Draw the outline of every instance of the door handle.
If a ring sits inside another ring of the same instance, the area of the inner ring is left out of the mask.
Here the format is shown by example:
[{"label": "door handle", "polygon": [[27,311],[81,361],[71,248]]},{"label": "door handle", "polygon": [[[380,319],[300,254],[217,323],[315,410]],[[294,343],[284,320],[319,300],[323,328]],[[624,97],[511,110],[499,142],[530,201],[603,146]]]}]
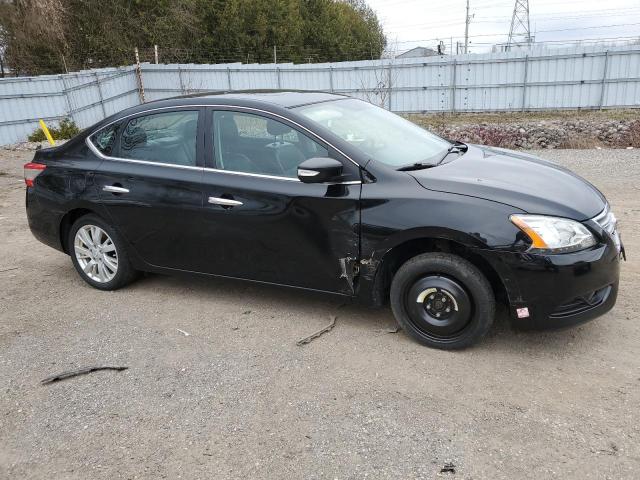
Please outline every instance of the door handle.
[{"label": "door handle", "polygon": [[129,189],[121,187],[110,185],[112,186],[104,186],[102,191],[121,194],[122,193],[129,193]]},{"label": "door handle", "polygon": [[208,199],[208,203],[230,207],[238,206],[243,205],[243,202],[238,201],[236,200],[225,198],[213,197],[209,197]]}]

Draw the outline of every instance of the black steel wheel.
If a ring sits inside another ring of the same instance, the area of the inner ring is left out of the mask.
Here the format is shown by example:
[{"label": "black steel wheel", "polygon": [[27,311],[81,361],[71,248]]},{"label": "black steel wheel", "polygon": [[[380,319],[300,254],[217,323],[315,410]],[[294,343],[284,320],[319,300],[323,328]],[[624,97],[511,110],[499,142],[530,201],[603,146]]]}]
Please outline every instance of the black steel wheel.
[{"label": "black steel wheel", "polygon": [[455,255],[439,253],[427,253],[412,258],[399,268],[392,282],[390,296],[393,313],[403,330],[419,342],[427,346],[444,349],[457,349],[469,346],[483,337],[492,325],[495,312],[495,300],[490,284],[481,272],[467,260]]}]

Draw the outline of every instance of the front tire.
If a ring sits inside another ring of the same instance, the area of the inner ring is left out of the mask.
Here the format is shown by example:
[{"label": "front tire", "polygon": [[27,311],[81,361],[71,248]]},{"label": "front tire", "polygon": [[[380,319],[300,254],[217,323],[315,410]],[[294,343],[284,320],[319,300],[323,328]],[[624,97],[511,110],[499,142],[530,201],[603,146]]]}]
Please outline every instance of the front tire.
[{"label": "front tire", "polygon": [[137,273],[131,266],[124,242],[115,230],[97,215],[89,214],[78,219],[71,227],[67,245],[74,266],[83,280],[95,288],[103,290],[115,290],[126,285],[135,279]]},{"label": "front tire", "polygon": [[467,347],[481,339],[491,327],[495,314],[495,299],[491,286],[485,276],[473,264],[456,255],[441,253],[425,253],[412,258],[402,265],[393,278],[390,293],[390,300],[393,313],[403,330],[420,343],[430,347],[442,349],[459,349]]}]

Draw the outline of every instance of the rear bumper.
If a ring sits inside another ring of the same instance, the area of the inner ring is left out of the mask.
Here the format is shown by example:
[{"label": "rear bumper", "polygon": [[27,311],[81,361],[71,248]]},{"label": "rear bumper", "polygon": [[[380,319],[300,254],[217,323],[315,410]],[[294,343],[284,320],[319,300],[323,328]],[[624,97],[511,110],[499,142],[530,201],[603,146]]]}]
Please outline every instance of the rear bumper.
[{"label": "rear bumper", "polygon": [[556,329],[568,327],[583,323],[602,315],[612,309],[615,304],[618,294],[620,251],[611,241],[588,250],[574,253],[554,255],[538,255],[525,253],[499,252],[483,252],[483,256],[495,269],[499,274],[505,287],[509,301],[511,318],[515,327],[522,329]]},{"label": "rear bumper", "polygon": [[60,251],[64,251],[61,243],[60,232],[59,228],[62,216],[62,212],[57,212],[49,206],[44,206],[47,202],[40,198],[34,191],[34,187],[27,187],[25,201],[27,218],[30,229],[35,238],[41,242]]}]

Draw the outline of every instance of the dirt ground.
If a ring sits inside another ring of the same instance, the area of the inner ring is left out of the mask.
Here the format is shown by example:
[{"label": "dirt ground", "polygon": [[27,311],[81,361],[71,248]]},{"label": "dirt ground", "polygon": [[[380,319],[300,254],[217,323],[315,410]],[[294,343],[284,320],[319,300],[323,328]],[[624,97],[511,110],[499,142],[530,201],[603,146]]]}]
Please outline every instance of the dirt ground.
[{"label": "dirt ground", "polygon": [[[453,353],[426,349],[402,334],[386,331],[395,325],[390,311],[343,304],[337,298],[227,280],[149,276],[123,290],[107,293],[90,288],[77,276],[68,257],[37,242],[28,231],[25,215],[21,165],[31,158],[30,152],[0,151],[0,357],[0,478],[72,479],[192,478],[357,479],[363,478],[562,479],[638,479],[640,466],[640,305],[640,150],[569,151],[539,152],[575,170],[604,190],[619,218],[629,260],[623,266],[619,302],[611,313],[583,326],[560,332],[517,333],[501,318],[486,339],[475,348]],[[102,371],[45,386],[39,380],[64,370],[92,365],[122,365],[130,367],[124,372]],[[338,315],[336,328],[306,346],[296,346],[296,341],[329,323],[329,315]]]}]

